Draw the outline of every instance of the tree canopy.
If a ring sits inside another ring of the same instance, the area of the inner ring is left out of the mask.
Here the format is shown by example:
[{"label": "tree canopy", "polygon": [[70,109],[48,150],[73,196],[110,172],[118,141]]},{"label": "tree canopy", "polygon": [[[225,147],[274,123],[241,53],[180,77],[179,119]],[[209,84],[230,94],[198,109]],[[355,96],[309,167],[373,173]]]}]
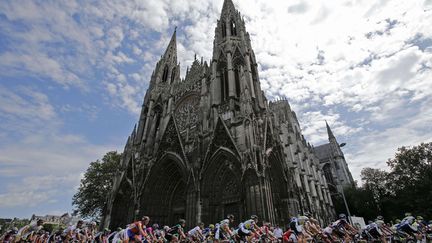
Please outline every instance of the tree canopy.
[{"label": "tree canopy", "polygon": [[[415,215],[420,215],[427,218],[432,219],[432,143],[421,143],[420,145],[411,147],[402,147],[397,150],[395,157],[387,161],[389,171],[379,169],[365,168],[361,171],[362,187],[347,188],[345,191],[350,208],[352,214],[365,217],[367,219],[373,219],[378,215],[383,215],[386,219],[391,220],[403,217],[405,212],[410,212]],[[338,210],[344,210],[339,206]]]},{"label": "tree canopy", "polygon": [[116,151],[110,151],[104,155],[102,159],[97,161],[91,162],[81,181],[80,186],[73,198],[72,205],[74,206],[75,212],[85,218],[98,218],[102,215],[108,196],[112,189],[113,178],[119,167],[121,156],[121,154]]}]

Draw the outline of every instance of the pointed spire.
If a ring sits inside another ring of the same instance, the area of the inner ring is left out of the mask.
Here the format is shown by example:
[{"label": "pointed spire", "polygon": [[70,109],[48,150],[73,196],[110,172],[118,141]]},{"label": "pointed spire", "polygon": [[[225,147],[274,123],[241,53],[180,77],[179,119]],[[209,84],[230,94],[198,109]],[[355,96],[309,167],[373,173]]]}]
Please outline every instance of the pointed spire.
[{"label": "pointed spire", "polygon": [[336,138],[334,137],[336,136],[334,136],[332,131],[330,127],[327,122],[328,121],[325,121],[328,135],[329,141]]},{"label": "pointed spire", "polygon": [[233,2],[231,1],[233,0],[224,0],[223,6],[222,9],[222,15],[227,14],[232,10],[233,12],[235,11],[235,7]]},{"label": "pointed spire", "polygon": [[170,41],[166,49],[164,56],[164,58],[174,58],[173,60],[177,61],[177,54],[176,37],[176,31],[177,27],[175,27],[175,29],[173,33]]}]

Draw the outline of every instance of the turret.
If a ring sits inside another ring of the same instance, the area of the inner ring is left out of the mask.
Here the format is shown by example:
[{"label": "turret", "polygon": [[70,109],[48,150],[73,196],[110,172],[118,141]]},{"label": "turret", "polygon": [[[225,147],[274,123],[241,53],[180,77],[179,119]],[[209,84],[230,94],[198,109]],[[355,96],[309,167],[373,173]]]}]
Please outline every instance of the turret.
[{"label": "turret", "polygon": [[215,36],[213,49],[211,86],[212,102],[213,106],[228,104],[229,110],[236,113],[240,112],[248,114],[254,111],[256,113],[265,108],[265,102],[263,97],[263,93],[260,87],[258,75],[257,64],[255,60],[255,56],[251,47],[249,35],[246,30],[244,21],[241,17],[239,12],[236,10],[232,0],[225,0],[223,6],[220,19],[215,30]]}]

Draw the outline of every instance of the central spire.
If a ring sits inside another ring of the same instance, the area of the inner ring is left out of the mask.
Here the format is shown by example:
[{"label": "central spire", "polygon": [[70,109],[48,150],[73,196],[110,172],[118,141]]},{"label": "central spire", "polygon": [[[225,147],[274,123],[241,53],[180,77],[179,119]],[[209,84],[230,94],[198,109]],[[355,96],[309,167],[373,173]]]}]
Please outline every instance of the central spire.
[{"label": "central spire", "polygon": [[235,12],[235,7],[233,2],[231,1],[233,0],[224,0],[223,6],[222,9],[222,15],[230,13],[231,11]]}]

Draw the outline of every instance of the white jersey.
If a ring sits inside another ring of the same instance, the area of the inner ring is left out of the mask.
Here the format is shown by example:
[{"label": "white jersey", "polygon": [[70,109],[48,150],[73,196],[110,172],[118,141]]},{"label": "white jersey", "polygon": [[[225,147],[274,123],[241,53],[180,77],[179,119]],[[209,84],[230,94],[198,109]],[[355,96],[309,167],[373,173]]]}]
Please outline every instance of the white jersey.
[{"label": "white jersey", "polygon": [[192,229],[189,231],[188,230],[188,235],[190,236],[194,236],[198,237],[200,232],[201,234],[202,232],[202,231],[200,227],[198,226],[196,226],[196,227]]},{"label": "white jersey", "polygon": [[330,234],[331,235],[333,231],[333,228],[331,226],[327,226],[329,227],[324,228],[323,232],[324,230],[324,233]]}]

